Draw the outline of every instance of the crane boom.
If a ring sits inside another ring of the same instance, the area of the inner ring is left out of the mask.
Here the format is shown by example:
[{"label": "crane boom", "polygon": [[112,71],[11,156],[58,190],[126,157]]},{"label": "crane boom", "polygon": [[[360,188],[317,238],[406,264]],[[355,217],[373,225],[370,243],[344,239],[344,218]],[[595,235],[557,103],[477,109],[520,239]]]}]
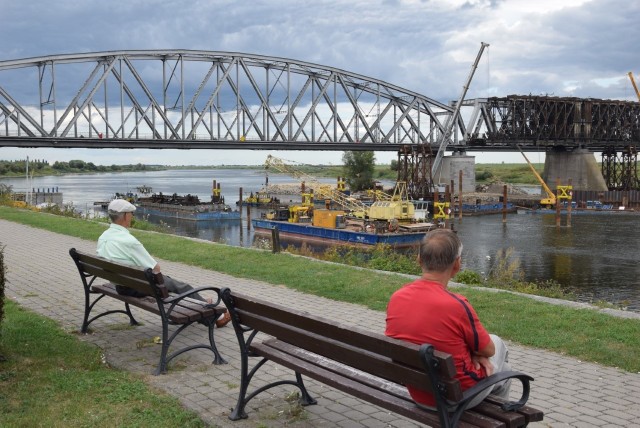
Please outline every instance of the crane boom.
[{"label": "crane boom", "polygon": [[265,168],[272,167],[280,172],[288,174],[313,188],[314,192],[325,198],[331,199],[342,207],[347,211],[352,211],[357,217],[360,213],[362,217],[368,208],[361,202],[352,198],[348,198],[345,194],[337,190],[333,189],[330,185],[319,182],[316,178],[301,171],[287,164],[281,159],[268,155],[265,164]]},{"label": "crane boom", "polygon": [[628,75],[631,81],[633,87],[635,91],[639,101],[640,101],[640,91],[637,86],[633,75],[633,72],[629,72]]},{"label": "crane boom", "polygon": [[439,148],[432,166],[431,175],[435,176],[447,146],[450,139],[450,135],[460,112],[460,109],[465,97],[484,50],[484,49],[490,45],[481,41],[481,46],[462,91],[453,113],[448,118],[445,124],[443,132],[440,137],[439,142]]},{"label": "crane boom", "polygon": [[535,169],[525,154],[522,150],[518,144],[516,146],[523,156],[531,170],[542,186],[548,197],[541,200],[541,205],[555,205],[556,201],[556,196],[547,185],[543,179],[540,175]]}]

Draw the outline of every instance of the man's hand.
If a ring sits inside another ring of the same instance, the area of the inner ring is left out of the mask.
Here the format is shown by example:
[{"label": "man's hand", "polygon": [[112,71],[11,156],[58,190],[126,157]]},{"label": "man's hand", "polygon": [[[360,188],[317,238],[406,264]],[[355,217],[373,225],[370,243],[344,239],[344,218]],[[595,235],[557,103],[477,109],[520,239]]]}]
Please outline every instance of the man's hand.
[{"label": "man's hand", "polygon": [[472,361],[476,370],[480,369],[480,366],[484,368],[487,375],[487,376],[491,376],[494,372],[494,367],[489,358],[482,356],[477,355],[473,355],[472,357]]}]

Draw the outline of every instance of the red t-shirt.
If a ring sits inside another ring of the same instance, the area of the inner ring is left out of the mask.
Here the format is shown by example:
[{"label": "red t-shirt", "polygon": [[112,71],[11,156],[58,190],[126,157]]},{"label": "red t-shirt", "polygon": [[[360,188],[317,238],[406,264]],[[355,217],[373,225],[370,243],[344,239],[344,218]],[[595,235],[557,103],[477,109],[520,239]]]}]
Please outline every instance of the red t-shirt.
[{"label": "red t-shirt", "polygon": [[[475,369],[471,358],[472,353],[484,349],[491,340],[487,332],[480,322],[475,311],[464,296],[450,292],[439,283],[418,279],[396,291],[392,296],[387,307],[386,328],[385,335],[420,345],[427,343],[433,345],[437,350],[453,355],[458,377],[464,390],[474,386],[478,380],[487,377],[484,368]],[[409,392],[414,401],[434,407],[435,401],[431,393],[409,386]]]}]

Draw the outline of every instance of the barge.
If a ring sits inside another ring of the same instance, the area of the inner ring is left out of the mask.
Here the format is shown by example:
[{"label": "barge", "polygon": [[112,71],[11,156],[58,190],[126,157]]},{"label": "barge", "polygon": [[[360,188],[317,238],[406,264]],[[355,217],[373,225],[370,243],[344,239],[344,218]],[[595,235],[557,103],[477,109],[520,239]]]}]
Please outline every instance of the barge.
[{"label": "barge", "polygon": [[230,206],[226,205],[223,200],[207,202],[200,201],[198,197],[194,195],[179,196],[176,194],[169,196],[160,193],[145,197],[138,198],[135,202],[138,211],[144,215],[149,215],[195,221],[226,220],[238,220],[242,217],[240,211],[236,210],[232,210]]},{"label": "barge", "polygon": [[327,244],[343,244],[367,247],[382,244],[388,245],[394,248],[405,248],[418,246],[428,231],[438,227],[435,223],[417,223],[395,226],[393,231],[377,228],[372,225],[348,221],[342,211],[326,210],[313,210],[313,224],[310,219],[297,222],[292,222],[282,218],[270,218],[251,219],[256,235],[271,235],[273,230],[277,228],[279,236],[295,238],[305,242]]}]

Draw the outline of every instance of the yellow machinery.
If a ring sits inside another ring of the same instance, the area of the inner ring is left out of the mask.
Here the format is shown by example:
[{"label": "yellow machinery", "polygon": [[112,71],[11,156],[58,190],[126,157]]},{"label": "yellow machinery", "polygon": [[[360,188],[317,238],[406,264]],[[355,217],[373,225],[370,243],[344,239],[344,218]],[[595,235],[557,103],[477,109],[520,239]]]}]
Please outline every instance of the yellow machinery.
[{"label": "yellow machinery", "polygon": [[288,221],[294,223],[310,223],[311,219],[312,207],[306,206],[297,205],[289,206],[289,216]]},{"label": "yellow machinery", "polygon": [[547,195],[547,197],[541,199],[540,204],[545,207],[550,208],[556,204],[556,196],[547,185],[543,179],[535,169],[525,154],[518,145],[517,147],[527,162],[531,170],[541,184],[543,188]]},{"label": "yellow machinery", "polygon": [[640,91],[637,86],[633,75],[633,72],[629,72],[628,75],[631,81],[633,87],[635,91],[639,101],[640,101]]},{"label": "yellow machinery", "polygon": [[265,168],[272,167],[279,171],[290,175],[303,182],[308,186],[313,188],[316,194],[325,199],[330,199],[342,207],[354,217],[364,219],[389,221],[394,219],[400,221],[412,221],[414,217],[415,206],[408,199],[407,187],[405,182],[398,182],[392,196],[388,199],[374,202],[370,207],[364,204],[356,199],[346,196],[343,192],[333,188],[329,185],[319,182],[316,178],[297,170],[280,159],[269,155],[265,162]]},{"label": "yellow machinery", "polygon": [[320,182],[314,177],[304,173],[288,165],[282,160],[269,155],[265,162],[265,168],[272,167],[280,172],[288,174],[297,179],[303,182],[308,186],[314,189],[316,194],[323,198],[332,200],[357,217],[364,218],[367,207],[360,202],[352,198],[347,197],[344,193],[338,190],[334,189],[329,185]]},{"label": "yellow machinery", "polygon": [[397,182],[394,193],[389,200],[381,200],[374,202],[368,210],[368,217],[371,219],[375,219],[388,220],[395,219],[401,222],[413,221],[415,217],[415,207],[413,203],[408,200],[408,194],[406,182]]},{"label": "yellow machinery", "polygon": [[328,228],[338,228],[343,227],[343,223],[339,220],[345,217],[345,212],[340,210],[317,209],[313,211],[313,226],[323,227]]}]

